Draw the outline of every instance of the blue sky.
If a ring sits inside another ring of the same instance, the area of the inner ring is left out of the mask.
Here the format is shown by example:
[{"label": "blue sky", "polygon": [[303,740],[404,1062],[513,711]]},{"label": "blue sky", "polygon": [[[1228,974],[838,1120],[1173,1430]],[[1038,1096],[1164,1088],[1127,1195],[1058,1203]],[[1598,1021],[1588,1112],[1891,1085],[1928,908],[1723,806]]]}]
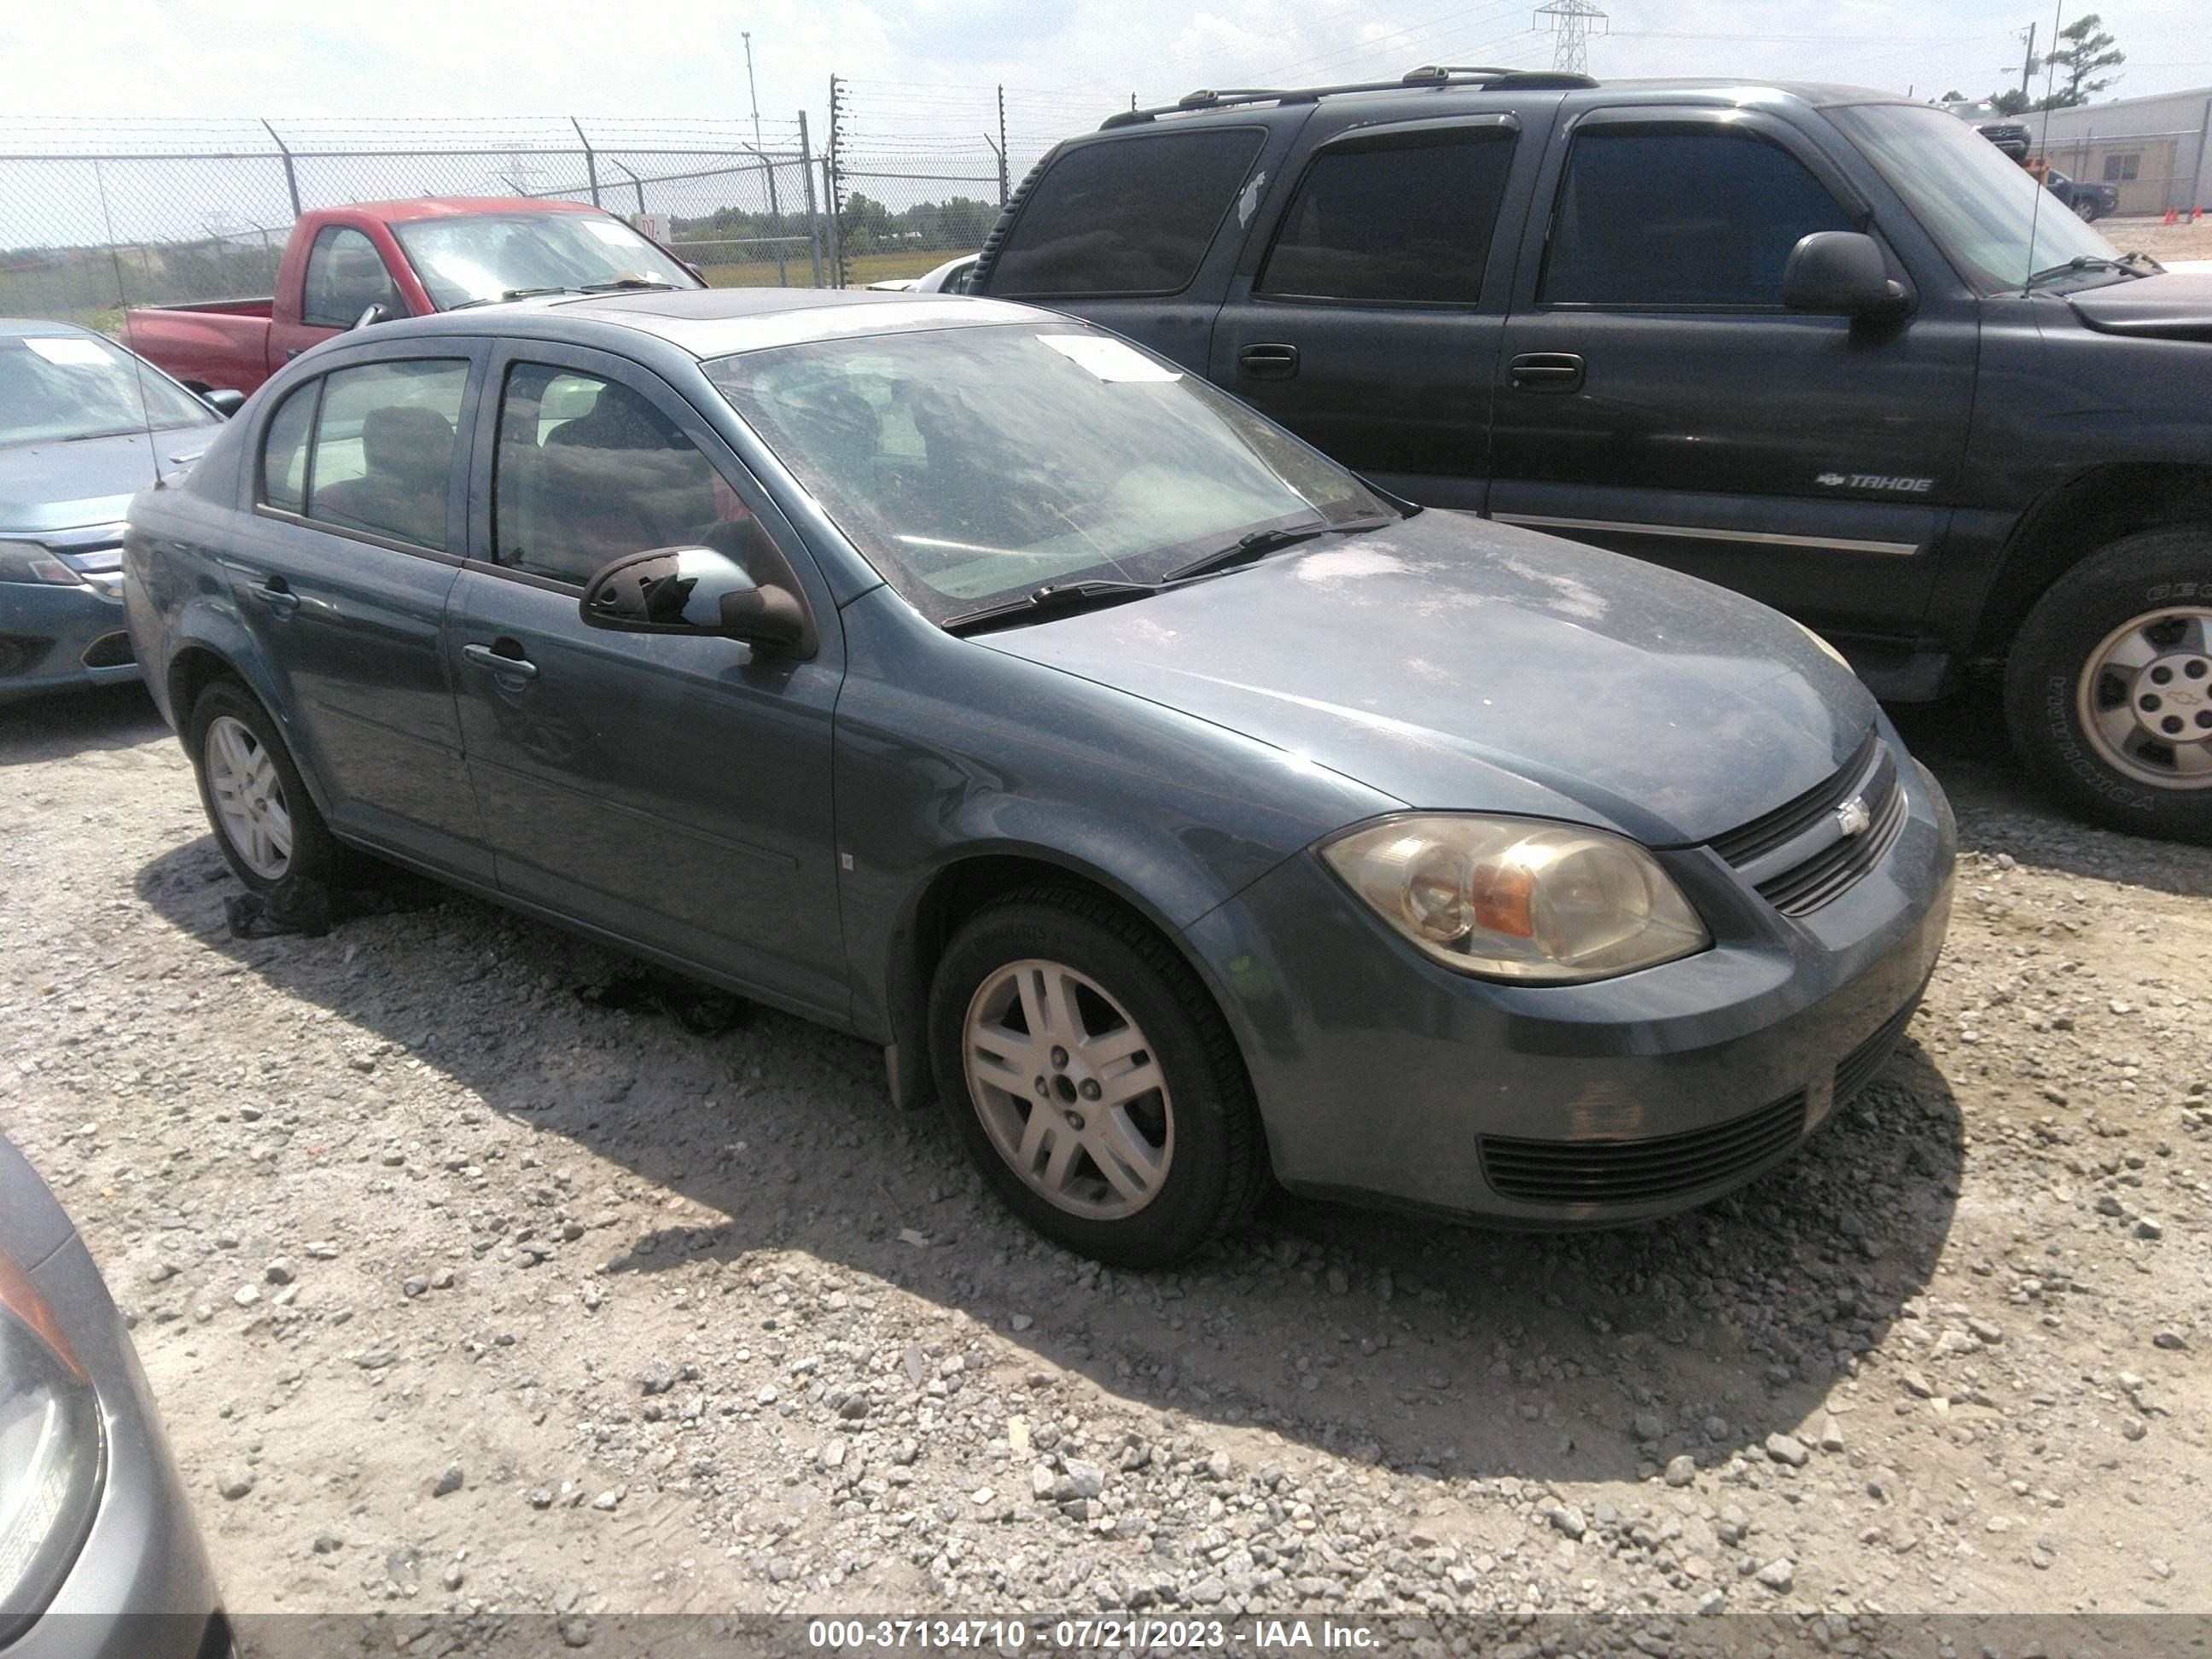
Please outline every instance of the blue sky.
[{"label": "blue sky", "polygon": [[[1018,89],[1009,125],[1044,136],[1085,125],[1131,94],[1164,100],[1191,88],[1360,77],[1433,61],[1548,64],[1549,40],[1531,30],[1531,0],[1203,0],[1198,4],[1121,0],[785,0],[747,9],[716,0],[380,0],[374,6],[302,8],[270,0],[106,0],[96,9],[25,3],[0,20],[0,106],[12,126],[39,116],[580,114],[726,117],[746,112],[743,30],[751,30],[763,116],[821,111],[832,71],[856,79],[884,130],[963,131],[999,82]],[[1954,88],[1978,95],[2017,76],[2018,40],[2037,8],[2009,0],[1931,6],[1891,0],[1774,0],[1759,9],[1711,0],[1620,0],[1590,60],[1600,76],[1697,75],[1848,80],[1931,96]],[[2212,9],[2197,0],[2112,0],[2100,13],[2131,58],[2113,96],[2212,84]]]}]

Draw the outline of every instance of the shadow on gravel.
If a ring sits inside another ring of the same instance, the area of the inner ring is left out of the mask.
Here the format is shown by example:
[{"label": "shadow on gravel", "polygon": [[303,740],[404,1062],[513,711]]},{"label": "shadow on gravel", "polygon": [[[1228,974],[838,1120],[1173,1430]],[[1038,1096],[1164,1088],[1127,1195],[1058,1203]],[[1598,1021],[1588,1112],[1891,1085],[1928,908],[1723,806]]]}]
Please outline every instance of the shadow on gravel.
[{"label": "shadow on gravel", "polygon": [[15,701],[0,702],[0,767],[62,759],[87,750],[129,749],[168,731],[143,685],[131,682],[40,695]]},{"label": "shadow on gravel", "polygon": [[[490,1201],[536,1233],[554,1264],[514,1290],[574,1297],[590,1273],[669,1275],[697,1295],[756,1250],[797,1250],[967,1313],[1012,1340],[1130,1401],[1211,1423],[1266,1426],[1291,1439],[1420,1474],[1543,1480],[1632,1480],[1681,1455],[1714,1464],[1776,1432],[1817,1435],[1826,1408],[1851,1411],[1839,1384],[1928,1285],[1951,1223],[1962,1167],[1960,1110],[1942,1073],[1911,1042],[1799,1156],[1715,1207],[1629,1231],[1573,1234],[1484,1232],[1277,1198],[1253,1227],[1175,1273],[1138,1277],[1101,1271],[1037,1240],[990,1199],[936,1115],[899,1115],[887,1103],[877,1049],[769,1012],[720,1037],[692,1036],[661,1014],[583,1006],[575,988],[623,972],[617,957],[459,895],[421,914],[364,917],[322,939],[232,939],[223,926],[222,899],[237,890],[207,836],[144,866],[136,890],[156,912],[287,995],[320,1007],[463,1085],[485,1104],[635,1172],[644,1186],[617,1224],[557,1243],[559,1152],[541,1146],[544,1176],[517,1170]],[[374,1094],[404,1087],[408,1070],[389,1048],[374,1078],[302,1079],[298,1123],[335,1182],[358,1182],[393,1140]],[[480,1142],[460,1121],[410,1152],[417,1175],[467,1163]],[[520,1253],[481,1258],[477,1274],[531,1272]],[[606,1176],[580,1172],[574,1212],[586,1214]],[[727,1304],[749,1334],[762,1304],[746,1297]],[[830,1316],[795,1304],[783,1325]]]},{"label": "shadow on gravel", "polygon": [[2081,877],[2121,882],[2185,896],[2212,896],[2212,860],[2203,848],[2099,828],[2070,816],[2021,765],[2010,750],[2000,685],[1993,677],[1971,679],[1958,694],[1940,702],[1890,707],[1887,709],[1911,751],[1937,775],[1957,811],[1962,849],[2009,854],[2022,863]]}]

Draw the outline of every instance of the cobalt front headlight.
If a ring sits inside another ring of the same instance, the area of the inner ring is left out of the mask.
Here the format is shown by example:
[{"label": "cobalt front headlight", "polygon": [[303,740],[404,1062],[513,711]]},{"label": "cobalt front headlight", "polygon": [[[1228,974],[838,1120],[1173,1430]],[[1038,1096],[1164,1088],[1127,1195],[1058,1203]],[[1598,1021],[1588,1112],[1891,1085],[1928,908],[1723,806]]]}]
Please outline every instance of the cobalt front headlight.
[{"label": "cobalt front headlight", "polygon": [[0,540],[0,582],[70,586],[82,585],[78,573],[39,543]]},{"label": "cobalt front headlight", "polygon": [[1364,901],[1436,961],[1470,975],[1530,983],[1574,983],[1608,977],[1685,957],[1708,947],[1711,935],[1658,861],[1638,844],[1607,832],[1547,821],[1475,815],[1422,815],[1392,818],[1358,828],[1323,844],[1324,859]]},{"label": "cobalt front headlight", "polygon": [[0,1646],[4,1646],[51,1602],[92,1524],[103,1474],[103,1431],[94,1389],[30,1280],[4,1252],[0,1252]]}]

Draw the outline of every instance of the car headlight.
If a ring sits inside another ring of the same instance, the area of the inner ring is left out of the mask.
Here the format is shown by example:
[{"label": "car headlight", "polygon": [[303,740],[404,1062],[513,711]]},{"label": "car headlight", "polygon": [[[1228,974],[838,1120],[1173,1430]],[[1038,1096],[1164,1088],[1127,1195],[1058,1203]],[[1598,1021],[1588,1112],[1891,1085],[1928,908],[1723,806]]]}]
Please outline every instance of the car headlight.
[{"label": "car headlight", "polygon": [[45,1303],[15,1262],[0,1252],[0,1646],[4,1646],[52,1601],[91,1526],[102,1477],[103,1434],[97,1396]]},{"label": "car headlight", "polygon": [[0,541],[0,582],[34,585],[82,586],[80,574],[36,542]]},{"label": "car headlight", "polygon": [[1389,819],[1352,830],[1322,846],[1324,858],[1357,895],[1434,960],[1468,974],[1522,982],[1574,983],[1608,977],[1687,956],[1710,945],[1708,932],[1670,878],[1644,848],[1609,832],[1546,821],[1477,815],[1425,815]]}]

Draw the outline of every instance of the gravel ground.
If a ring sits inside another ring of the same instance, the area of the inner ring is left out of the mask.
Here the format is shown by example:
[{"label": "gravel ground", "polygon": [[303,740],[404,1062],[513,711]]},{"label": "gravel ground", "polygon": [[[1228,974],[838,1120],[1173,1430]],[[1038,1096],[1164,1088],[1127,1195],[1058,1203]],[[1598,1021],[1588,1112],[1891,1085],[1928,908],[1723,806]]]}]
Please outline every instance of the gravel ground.
[{"label": "gravel ground", "polygon": [[530,1610],[571,1618],[683,1610],[1513,1612],[2212,1611],[2206,1181],[2212,1173],[2212,857],[2080,827],[2051,813],[1990,746],[1991,698],[1912,715],[1908,732],[1953,791],[1965,848],[1949,951],[1899,1056],[1800,1158],[1717,1207],[1631,1231],[1563,1237],[1456,1230],[1276,1199],[1255,1226],[1176,1273],[1103,1272],[1036,1240],[989,1200],[935,1117],[893,1113],[873,1049],[775,1015],[706,1039],[659,1015],[580,1002],[617,964],[562,936],[466,899],[347,923],[324,939],[231,939],[222,900],[239,890],[213,848],[179,748],[129,689],[0,710],[0,1060],[8,1130],[58,1188],[129,1313],[234,1610]]}]

